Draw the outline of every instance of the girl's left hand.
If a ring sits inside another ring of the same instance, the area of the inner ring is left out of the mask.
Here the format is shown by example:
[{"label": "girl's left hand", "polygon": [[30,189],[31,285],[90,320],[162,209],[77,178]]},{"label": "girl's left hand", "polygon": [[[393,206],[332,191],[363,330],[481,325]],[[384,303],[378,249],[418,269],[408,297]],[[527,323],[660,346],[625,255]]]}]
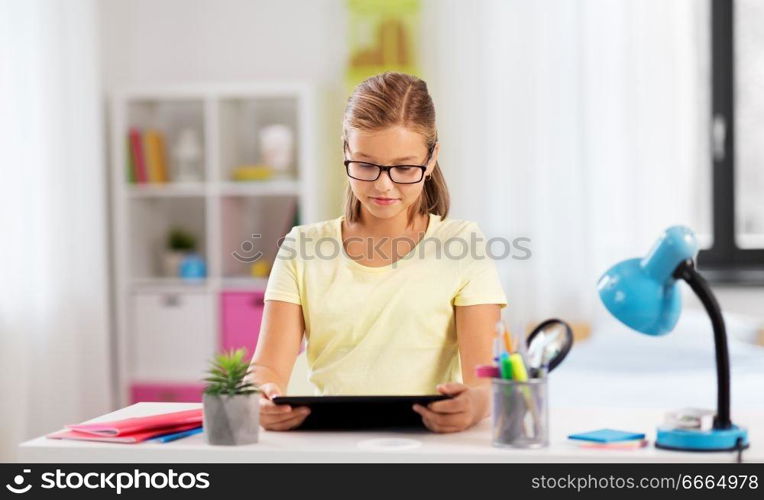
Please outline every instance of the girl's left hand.
[{"label": "girl's left hand", "polygon": [[413,405],[413,409],[422,416],[423,422],[427,428],[435,432],[445,433],[462,431],[472,426],[486,416],[486,410],[488,402],[488,388],[473,388],[461,383],[451,382],[438,385],[437,389],[440,393],[453,396],[451,398],[431,403],[426,407],[418,404]]}]

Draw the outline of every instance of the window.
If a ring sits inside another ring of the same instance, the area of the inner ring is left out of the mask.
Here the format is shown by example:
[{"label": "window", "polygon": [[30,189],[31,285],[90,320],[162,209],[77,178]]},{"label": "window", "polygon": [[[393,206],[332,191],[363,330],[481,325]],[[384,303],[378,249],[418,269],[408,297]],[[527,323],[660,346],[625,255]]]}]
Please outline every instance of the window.
[{"label": "window", "polygon": [[712,248],[700,252],[699,265],[710,281],[736,283],[764,284],[764,92],[760,92],[764,85],[764,3],[759,0],[712,0],[712,76],[713,238]]}]

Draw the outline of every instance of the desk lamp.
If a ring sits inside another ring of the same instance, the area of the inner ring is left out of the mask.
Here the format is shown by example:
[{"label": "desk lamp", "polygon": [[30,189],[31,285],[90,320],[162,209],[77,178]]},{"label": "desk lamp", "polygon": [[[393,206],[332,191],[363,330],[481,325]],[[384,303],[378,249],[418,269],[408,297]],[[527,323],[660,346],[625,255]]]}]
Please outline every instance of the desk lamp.
[{"label": "desk lamp", "polygon": [[598,289],[601,300],[612,315],[627,326],[642,333],[654,336],[664,335],[672,331],[678,320],[681,309],[681,297],[677,280],[684,280],[699,298],[711,320],[715,343],[717,378],[717,411],[711,430],[680,429],[657,427],[656,447],[674,450],[707,451],[720,451],[747,448],[749,444],[746,430],[732,424],[730,418],[730,369],[725,325],[719,305],[705,280],[696,270],[694,260],[699,249],[694,233],[688,228],[681,226],[672,226],[665,231],[645,257],[625,260],[611,267],[599,280]]}]

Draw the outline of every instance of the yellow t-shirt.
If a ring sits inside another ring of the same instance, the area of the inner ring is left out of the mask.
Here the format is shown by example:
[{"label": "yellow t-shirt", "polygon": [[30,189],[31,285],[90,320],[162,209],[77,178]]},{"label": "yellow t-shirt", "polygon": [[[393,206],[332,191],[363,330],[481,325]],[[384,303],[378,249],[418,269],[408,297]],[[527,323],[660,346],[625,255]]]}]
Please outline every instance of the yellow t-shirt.
[{"label": "yellow t-shirt", "polygon": [[265,292],[265,300],[279,300],[301,305],[305,321],[309,378],[316,388],[316,395],[403,395],[434,394],[438,383],[462,380],[455,324],[454,307],[481,304],[506,304],[506,298],[498,277],[494,261],[485,252],[485,238],[476,223],[430,215],[425,235],[409,254],[388,266],[372,267],[361,265],[346,254],[342,245],[341,224],[344,217],[295,227],[287,234],[275,259]]}]

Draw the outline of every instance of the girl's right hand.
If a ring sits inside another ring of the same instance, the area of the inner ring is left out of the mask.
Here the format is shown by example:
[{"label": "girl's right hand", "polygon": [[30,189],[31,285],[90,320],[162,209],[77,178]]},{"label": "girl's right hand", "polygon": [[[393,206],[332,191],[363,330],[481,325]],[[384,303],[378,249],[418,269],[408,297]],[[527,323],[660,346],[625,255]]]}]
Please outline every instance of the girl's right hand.
[{"label": "girl's right hand", "polygon": [[298,426],[303,422],[310,412],[309,408],[304,406],[296,407],[289,405],[278,405],[272,402],[272,398],[281,395],[281,391],[275,383],[267,383],[260,386],[261,394],[259,414],[260,424],[265,430],[284,431],[289,430]]}]

